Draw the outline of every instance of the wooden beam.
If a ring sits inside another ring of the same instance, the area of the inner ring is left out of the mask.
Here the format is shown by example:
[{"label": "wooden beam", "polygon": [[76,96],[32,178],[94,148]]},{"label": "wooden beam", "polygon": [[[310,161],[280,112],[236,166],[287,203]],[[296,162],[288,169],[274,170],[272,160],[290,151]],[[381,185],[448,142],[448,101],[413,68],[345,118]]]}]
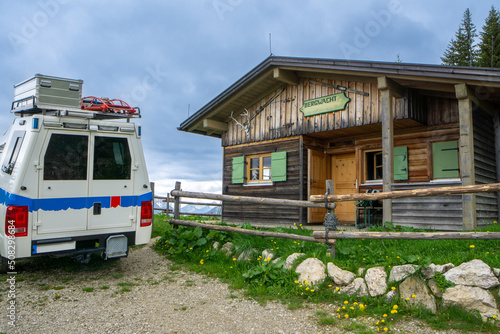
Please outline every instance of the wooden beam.
[{"label": "wooden beam", "polygon": [[[391,192],[394,180],[393,172],[394,126],[394,105],[393,101],[394,93],[392,81],[386,77],[378,77],[378,87],[380,91],[380,100],[382,129],[382,138],[383,182],[383,192]],[[383,222],[392,222],[392,199],[385,199],[383,202]]]},{"label": "wooden beam", "polygon": [[[363,200],[380,200],[392,198],[398,198],[421,197],[445,195],[462,194],[472,193],[493,192],[500,191],[500,183],[495,183],[489,184],[464,186],[444,187],[438,187],[423,189],[404,190],[387,192],[373,193],[361,193],[341,195],[327,195],[327,201],[330,202],[356,201]],[[312,202],[324,202],[324,195],[313,195],[308,199]]]},{"label": "wooden beam", "polygon": [[300,81],[300,78],[294,73],[290,71],[279,69],[281,68],[275,68],[273,71],[273,75],[274,79],[293,85],[298,85]]},{"label": "wooden beam", "polygon": [[[226,202],[247,203],[252,204],[269,205],[276,206],[299,207],[306,207],[325,208],[325,203],[318,203],[307,201],[280,199],[267,198],[246,196],[238,196],[203,193],[196,192],[180,191],[181,188],[177,189],[177,182],[176,184],[176,189],[171,191],[171,195],[177,198],[181,197],[196,198],[206,199],[219,200]],[[330,203],[327,208],[334,209],[335,207],[335,203]]]},{"label": "wooden beam", "polygon": [[[500,239],[500,232],[362,232],[340,231],[329,231],[328,235],[328,239],[400,239],[423,240],[437,240],[456,239],[485,240]],[[325,231],[314,231],[312,237],[320,241],[325,240],[326,236]]]},{"label": "wooden beam", "polygon": [[391,79],[387,77],[383,76],[385,77],[378,77],[377,80],[378,85],[378,89],[382,91],[388,90],[392,92],[394,96],[398,98],[404,96],[404,88],[400,85],[395,82]]},{"label": "wooden beam", "polygon": [[[473,102],[471,98],[471,92],[469,88],[466,84],[459,84],[455,86],[458,102],[460,138],[459,136],[459,143],[460,177],[464,186],[475,185],[475,180],[474,145],[473,108]],[[463,220],[463,229],[470,230],[477,228],[476,201],[476,196],[473,194],[466,194],[462,196]]]},{"label": "wooden beam", "polygon": [[203,122],[203,128],[212,130],[225,132],[228,130],[228,126],[227,123],[225,123],[211,119],[204,119]]},{"label": "wooden beam", "polygon": [[252,230],[235,227],[228,226],[207,224],[184,220],[172,219],[168,221],[170,224],[204,228],[213,230],[233,232],[250,235],[262,237],[268,237],[289,239],[320,243],[324,243],[326,240],[319,240],[312,237],[305,236],[285,233],[264,231],[258,230]]},{"label": "wooden beam", "polygon": [[475,92],[470,86],[465,83],[455,85],[455,92],[457,100],[469,99],[476,105],[481,109],[482,109],[492,116],[495,117],[495,109],[493,105],[487,101],[481,100],[477,97]]}]

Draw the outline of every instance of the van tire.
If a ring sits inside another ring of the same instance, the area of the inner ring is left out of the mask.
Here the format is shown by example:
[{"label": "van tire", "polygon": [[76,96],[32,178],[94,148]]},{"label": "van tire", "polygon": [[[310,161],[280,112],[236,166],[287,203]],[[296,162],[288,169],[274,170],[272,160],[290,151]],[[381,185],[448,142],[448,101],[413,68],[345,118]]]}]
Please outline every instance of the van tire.
[{"label": "van tire", "polygon": [[4,274],[8,272],[8,259],[0,256],[0,274]]}]

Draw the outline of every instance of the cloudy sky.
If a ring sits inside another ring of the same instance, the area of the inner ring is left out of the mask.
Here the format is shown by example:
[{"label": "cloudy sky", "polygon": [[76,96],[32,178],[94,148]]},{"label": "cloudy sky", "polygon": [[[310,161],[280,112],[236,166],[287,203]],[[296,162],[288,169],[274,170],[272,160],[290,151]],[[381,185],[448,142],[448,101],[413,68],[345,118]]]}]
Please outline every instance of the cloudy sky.
[{"label": "cloudy sky", "polygon": [[394,61],[399,57],[403,62],[437,64],[450,40],[458,29],[466,8],[470,8],[473,20],[479,33],[493,2],[456,0],[452,1],[395,0],[337,1],[332,0],[288,1],[262,0],[81,0],[18,0],[0,2],[0,105],[4,111],[0,116],[1,131],[5,132],[14,117],[9,112],[13,96],[13,85],[38,73],[84,80],[83,94],[119,98],[142,109],[143,143],[151,181],[156,182],[157,194],[165,194],[172,189],[176,180],[182,181],[184,191],[221,192],[222,150],[218,139],[176,131],[179,124],[270,55],[269,33],[271,36],[271,52],[279,56]]}]

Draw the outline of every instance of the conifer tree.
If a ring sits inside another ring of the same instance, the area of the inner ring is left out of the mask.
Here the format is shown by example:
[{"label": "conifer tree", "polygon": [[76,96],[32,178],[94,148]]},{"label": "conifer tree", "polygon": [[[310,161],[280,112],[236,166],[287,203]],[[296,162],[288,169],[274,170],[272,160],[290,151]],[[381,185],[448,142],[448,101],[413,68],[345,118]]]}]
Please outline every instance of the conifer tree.
[{"label": "conifer tree", "polygon": [[481,33],[480,32],[479,55],[479,61],[478,65],[482,67],[493,67],[500,68],[500,13],[493,5],[486,20]]},{"label": "conifer tree", "polygon": [[461,66],[476,66],[478,55],[477,46],[474,41],[475,37],[477,37],[476,28],[472,22],[470,10],[467,8],[464,14],[463,19],[458,31],[449,44],[441,60],[444,65]]}]

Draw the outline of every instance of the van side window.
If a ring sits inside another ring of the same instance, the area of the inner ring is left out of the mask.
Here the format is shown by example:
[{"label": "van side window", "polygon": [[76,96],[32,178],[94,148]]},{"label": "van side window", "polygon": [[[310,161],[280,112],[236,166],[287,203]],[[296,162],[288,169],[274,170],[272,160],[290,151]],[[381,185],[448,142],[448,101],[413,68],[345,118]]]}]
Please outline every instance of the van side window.
[{"label": "van side window", "polygon": [[106,137],[100,136],[95,136],[94,157],[94,165],[93,178],[96,180],[109,180],[130,179],[131,175],[131,157],[127,138]]},{"label": "van side window", "polygon": [[44,157],[44,180],[87,180],[88,136],[83,135],[52,134]]},{"label": "van side window", "polygon": [[6,153],[5,160],[2,166],[2,171],[11,175],[18,157],[24,137],[26,131],[15,131],[13,134],[11,143],[7,152]]}]

